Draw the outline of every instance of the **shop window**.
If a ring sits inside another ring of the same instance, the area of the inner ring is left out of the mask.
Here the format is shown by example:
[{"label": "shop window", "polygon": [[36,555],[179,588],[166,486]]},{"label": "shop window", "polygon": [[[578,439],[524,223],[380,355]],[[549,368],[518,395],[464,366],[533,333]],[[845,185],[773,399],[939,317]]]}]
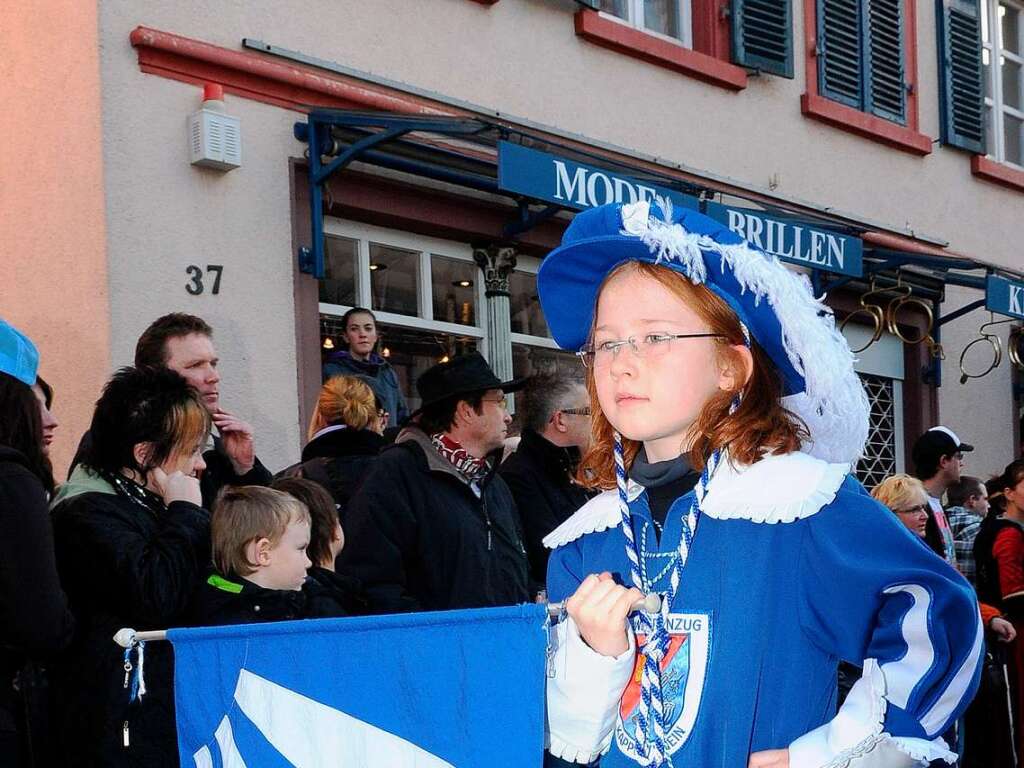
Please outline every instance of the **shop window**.
[{"label": "shop window", "polygon": [[431,259],[431,279],[433,314],[433,319],[455,324],[472,326],[476,324],[476,287],[479,271],[475,263],[432,254]]},{"label": "shop window", "polygon": [[599,10],[624,21],[637,28],[675,40],[690,48],[692,41],[689,0],[600,0],[598,6]]},{"label": "shop window", "polygon": [[369,246],[369,264],[372,305],[372,309],[397,314],[414,316],[418,314],[419,274],[419,253],[387,245],[371,242]]},{"label": "shop window", "polygon": [[982,52],[986,133],[987,143],[985,151],[993,160],[1024,170],[1024,4],[1010,0],[982,0]]},{"label": "shop window", "polygon": [[[477,338],[379,322],[377,352],[394,367],[400,389],[406,398],[410,411],[415,410],[421,404],[414,383],[420,375],[433,365],[458,354],[476,350],[480,342]],[[343,330],[340,317],[332,314],[320,313],[320,335],[323,360],[344,343],[339,341]]]},{"label": "shop window", "polygon": [[513,333],[542,337],[551,337],[540,304],[537,290],[536,273],[517,270],[510,277],[510,299],[511,329]]},{"label": "shop window", "polygon": [[356,304],[357,290],[356,281],[358,254],[358,240],[327,235],[325,239],[325,275],[319,285],[319,301],[326,303],[350,306]]}]

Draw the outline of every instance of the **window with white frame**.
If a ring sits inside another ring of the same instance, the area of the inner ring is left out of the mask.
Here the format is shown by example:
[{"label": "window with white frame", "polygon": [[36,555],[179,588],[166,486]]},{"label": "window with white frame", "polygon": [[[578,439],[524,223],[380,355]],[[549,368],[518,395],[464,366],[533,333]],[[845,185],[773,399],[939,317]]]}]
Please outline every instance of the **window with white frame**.
[{"label": "window with white frame", "polygon": [[[345,348],[341,316],[354,305],[371,309],[377,317],[379,338],[377,352],[393,366],[411,410],[419,407],[414,382],[429,366],[474,349],[488,356],[484,285],[468,244],[425,237],[406,232],[333,219],[325,221],[325,277],[320,282],[319,299],[321,345],[323,360]],[[521,255],[510,279],[510,313],[514,375],[518,377],[540,372],[559,372],[577,365],[575,356],[559,350],[549,333],[537,296],[536,275],[540,260]]]},{"label": "window with white frame", "polygon": [[989,156],[1000,162],[1024,168],[1024,3],[1017,0],[982,0],[982,16],[983,60],[985,91],[987,150]]},{"label": "window with white frame", "polygon": [[626,22],[635,27],[673,40],[692,48],[691,0],[600,0],[599,7],[601,12]]}]

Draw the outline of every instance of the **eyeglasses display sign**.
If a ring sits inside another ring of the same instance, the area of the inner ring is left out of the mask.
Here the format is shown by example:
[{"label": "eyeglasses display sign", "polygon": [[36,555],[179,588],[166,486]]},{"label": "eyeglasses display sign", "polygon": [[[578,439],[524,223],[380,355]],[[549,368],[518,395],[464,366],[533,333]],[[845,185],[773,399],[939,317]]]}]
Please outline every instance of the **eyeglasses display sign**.
[{"label": "eyeglasses display sign", "polygon": [[994,275],[989,275],[986,282],[986,308],[992,312],[1024,320],[1024,282],[1016,281]]}]

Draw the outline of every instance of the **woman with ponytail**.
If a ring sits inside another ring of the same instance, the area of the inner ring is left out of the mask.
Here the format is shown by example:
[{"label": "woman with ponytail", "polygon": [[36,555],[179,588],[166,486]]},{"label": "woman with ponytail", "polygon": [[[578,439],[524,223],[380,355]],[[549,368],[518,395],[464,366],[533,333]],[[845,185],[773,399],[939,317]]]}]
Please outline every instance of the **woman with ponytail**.
[{"label": "woman with ponytail", "polygon": [[[581,463],[579,480],[604,490],[549,536],[548,596],[565,607],[556,627],[547,685],[549,761],[601,762],[601,766],[772,766],[797,768],[907,766],[956,757],[940,737],[968,704],[977,682],[982,637],[977,604],[968,585],[867,494],[852,474],[868,432],[868,405],[849,351],[828,309],[812,296],[807,281],[707,217],[660,204],[607,205],[580,213],[539,270],[538,287],[548,324],[561,347],[578,351],[586,367],[593,417],[593,447]],[[839,658],[865,670],[836,716],[835,678]],[[660,610],[639,601],[653,593],[660,598]]]}]

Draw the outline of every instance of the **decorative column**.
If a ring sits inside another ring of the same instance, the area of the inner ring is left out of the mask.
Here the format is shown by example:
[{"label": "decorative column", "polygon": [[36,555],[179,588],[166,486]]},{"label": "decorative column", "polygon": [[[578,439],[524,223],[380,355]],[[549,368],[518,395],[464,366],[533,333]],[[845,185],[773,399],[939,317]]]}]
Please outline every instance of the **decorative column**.
[{"label": "decorative column", "polygon": [[485,288],[489,362],[497,377],[503,381],[511,380],[513,376],[513,368],[511,343],[510,304],[510,276],[516,265],[516,253],[513,247],[489,244],[473,247],[473,256],[483,275]]}]

